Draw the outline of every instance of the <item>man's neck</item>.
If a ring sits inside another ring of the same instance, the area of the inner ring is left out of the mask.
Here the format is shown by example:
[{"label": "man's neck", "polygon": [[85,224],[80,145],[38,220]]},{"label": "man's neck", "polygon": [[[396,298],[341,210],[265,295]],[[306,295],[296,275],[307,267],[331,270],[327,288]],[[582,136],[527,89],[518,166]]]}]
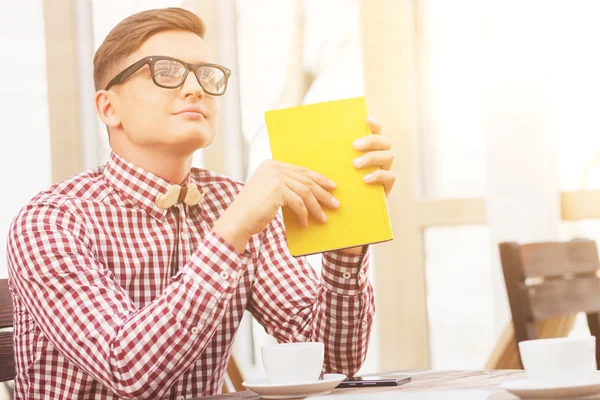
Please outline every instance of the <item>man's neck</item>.
[{"label": "man's neck", "polygon": [[121,148],[118,149],[112,148],[115,153],[127,161],[143,169],[156,175],[172,184],[180,184],[187,176],[191,168],[193,154],[186,155],[169,153],[158,150],[147,150],[141,151],[133,149],[129,150]]}]

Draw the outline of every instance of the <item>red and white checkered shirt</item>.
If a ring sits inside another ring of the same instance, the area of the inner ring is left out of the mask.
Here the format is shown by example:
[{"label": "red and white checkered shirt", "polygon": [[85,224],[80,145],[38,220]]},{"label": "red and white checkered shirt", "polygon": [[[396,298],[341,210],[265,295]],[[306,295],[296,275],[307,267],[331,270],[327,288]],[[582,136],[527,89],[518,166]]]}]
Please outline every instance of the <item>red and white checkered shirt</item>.
[{"label": "red and white checkered shirt", "polygon": [[192,169],[186,181],[194,183],[207,193],[199,205],[191,206],[180,203],[165,211],[155,206],[155,197],[171,186],[168,182],[124,160],[113,153],[106,165],[71,178],[35,196],[13,221],[8,238],[9,283],[14,305],[14,339],[17,367],[15,388],[18,399],[191,398],[219,393],[222,386],[235,332],[246,309],[280,342],[315,341],[325,342],[325,371],[351,374],[356,372],[364,359],[375,310],[372,288],[367,277],[368,257],[332,252],[324,254],[321,276],[302,258],[292,258],[287,248],[283,224],[278,216],[261,234],[253,236],[242,255],[212,231],[213,225],[242,187],[241,183],[202,169]]}]

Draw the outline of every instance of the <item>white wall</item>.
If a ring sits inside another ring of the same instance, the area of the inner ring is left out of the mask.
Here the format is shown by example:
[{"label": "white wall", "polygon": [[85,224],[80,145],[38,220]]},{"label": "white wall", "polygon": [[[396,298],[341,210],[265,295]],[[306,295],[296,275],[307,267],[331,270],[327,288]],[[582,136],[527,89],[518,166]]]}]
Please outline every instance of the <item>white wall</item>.
[{"label": "white wall", "polygon": [[573,78],[581,72],[569,61],[562,61],[569,44],[587,38],[589,46],[580,46],[576,54],[584,54],[584,47],[590,49],[592,36],[582,37],[573,32],[586,31],[577,26],[595,9],[593,1],[577,1],[578,8],[569,12],[572,18],[564,18],[565,11],[571,8],[571,2],[535,0],[464,0],[449,2],[442,0],[424,0],[421,15],[423,21],[421,37],[422,85],[422,122],[425,195],[435,197],[485,196],[487,205],[488,227],[431,228],[426,231],[426,241],[428,300],[433,368],[482,368],[510,317],[497,248],[498,242],[509,240],[525,242],[558,239],[560,223],[558,137],[566,138],[569,134],[567,119],[574,123],[572,110],[581,110],[581,104],[576,97],[559,103],[558,81],[569,89]]},{"label": "white wall", "polygon": [[499,2],[489,0],[485,15],[484,46],[481,53],[485,72],[482,81],[483,124],[487,145],[488,178],[487,185],[487,202],[488,224],[491,232],[492,260],[492,287],[494,295],[494,330],[497,338],[511,318],[497,250],[497,243],[504,241],[528,242],[558,240],[560,221],[560,208],[558,164],[558,155],[555,138],[557,134],[555,116],[561,112],[554,102],[556,93],[553,66],[559,56],[554,45],[557,32],[558,13],[556,3],[539,0],[522,1],[514,0]]},{"label": "white wall", "polygon": [[48,187],[51,182],[50,148],[47,101],[46,68],[42,0],[24,0],[17,3],[6,1],[0,1],[0,51],[3,55],[0,59],[0,118],[2,125],[0,136],[0,171],[2,182],[0,188],[0,277],[7,277],[5,242],[10,223],[21,207],[38,192]]}]

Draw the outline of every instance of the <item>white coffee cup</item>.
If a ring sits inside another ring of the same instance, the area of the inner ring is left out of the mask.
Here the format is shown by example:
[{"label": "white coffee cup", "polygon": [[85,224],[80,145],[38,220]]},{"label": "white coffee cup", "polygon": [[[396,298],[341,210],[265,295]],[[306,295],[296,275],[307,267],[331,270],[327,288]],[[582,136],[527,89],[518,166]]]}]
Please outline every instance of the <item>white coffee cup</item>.
[{"label": "white coffee cup", "polygon": [[524,368],[527,372],[529,380],[533,383],[550,385],[570,384],[589,380],[596,376],[595,337],[591,336],[584,337],[574,337],[543,339],[524,341],[519,343],[521,358]]},{"label": "white coffee cup", "polygon": [[286,384],[307,383],[317,381],[319,378],[323,367],[324,355],[324,344],[317,342],[301,342],[297,343],[288,343],[265,345],[262,348],[262,359],[265,370],[270,383],[277,384]]}]

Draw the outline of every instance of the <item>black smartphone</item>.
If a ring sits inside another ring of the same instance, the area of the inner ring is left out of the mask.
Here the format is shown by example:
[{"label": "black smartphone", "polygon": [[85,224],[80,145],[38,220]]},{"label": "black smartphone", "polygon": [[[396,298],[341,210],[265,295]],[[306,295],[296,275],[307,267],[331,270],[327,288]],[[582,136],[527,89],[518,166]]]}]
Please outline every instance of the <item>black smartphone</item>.
[{"label": "black smartphone", "polygon": [[372,376],[354,377],[350,377],[341,382],[337,387],[338,388],[364,387],[373,386],[371,387],[382,386],[399,386],[407,383],[411,381],[411,377],[403,375],[387,375],[383,376]]}]

